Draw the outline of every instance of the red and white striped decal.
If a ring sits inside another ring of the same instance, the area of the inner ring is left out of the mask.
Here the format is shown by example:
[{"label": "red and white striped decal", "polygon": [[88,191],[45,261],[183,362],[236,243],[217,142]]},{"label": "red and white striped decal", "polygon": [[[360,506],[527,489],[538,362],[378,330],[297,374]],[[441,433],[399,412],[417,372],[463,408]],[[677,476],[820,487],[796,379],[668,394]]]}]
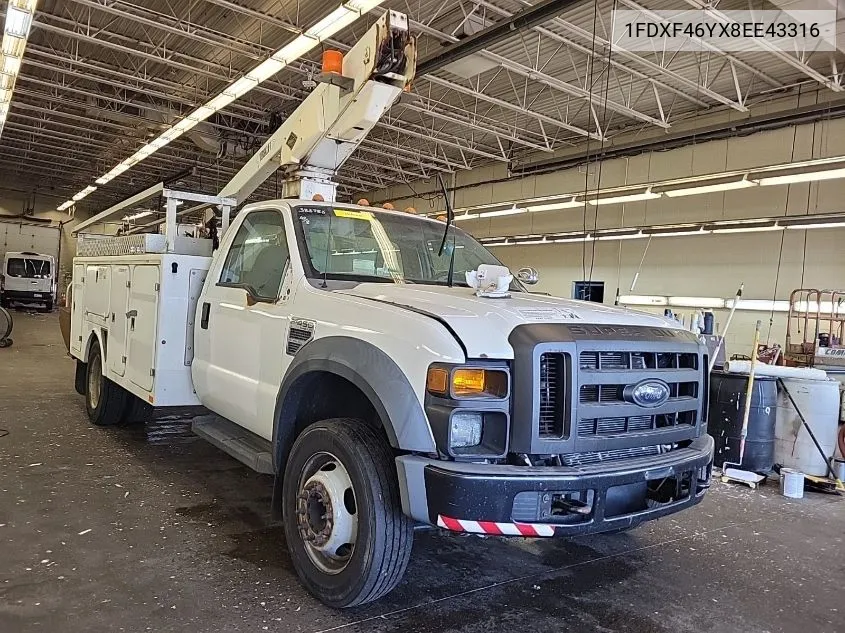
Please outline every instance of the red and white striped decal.
[{"label": "red and white striped decal", "polygon": [[452,531],[465,532],[480,534],[529,537],[554,537],[554,526],[546,524],[509,523],[481,521],[458,519],[439,515],[437,522],[438,526]]}]

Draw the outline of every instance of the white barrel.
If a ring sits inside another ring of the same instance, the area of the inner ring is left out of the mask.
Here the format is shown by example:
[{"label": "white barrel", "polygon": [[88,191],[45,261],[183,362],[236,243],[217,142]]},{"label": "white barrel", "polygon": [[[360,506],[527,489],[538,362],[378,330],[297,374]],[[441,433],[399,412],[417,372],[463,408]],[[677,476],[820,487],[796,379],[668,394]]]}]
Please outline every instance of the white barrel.
[{"label": "white barrel", "polygon": [[788,468],[782,468],[780,474],[780,490],[782,495],[791,498],[799,499],[803,498],[804,488],[804,473]]},{"label": "white barrel", "polygon": [[803,424],[800,417],[785,393],[779,388],[775,430],[775,463],[812,475],[827,476],[827,463],[835,453],[840,405],[839,382],[832,380],[806,380],[782,378],[784,384],[793,398],[824,452],[822,456]]}]

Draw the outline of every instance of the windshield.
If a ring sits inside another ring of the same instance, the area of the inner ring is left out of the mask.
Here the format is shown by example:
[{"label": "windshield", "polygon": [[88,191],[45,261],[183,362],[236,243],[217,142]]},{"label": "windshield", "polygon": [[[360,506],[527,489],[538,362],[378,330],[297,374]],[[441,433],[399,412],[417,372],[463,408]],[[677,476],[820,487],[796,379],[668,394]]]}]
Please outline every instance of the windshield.
[{"label": "windshield", "polygon": [[9,258],[7,268],[7,274],[11,277],[22,278],[49,279],[51,272],[51,266],[48,260],[25,258]]},{"label": "windshield", "polygon": [[311,263],[311,276],[368,281],[381,281],[401,283],[447,284],[450,257],[453,240],[455,245],[454,284],[466,286],[465,272],[477,269],[480,264],[502,265],[496,258],[471,236],[452,226],[442,254],[438,255],[446,224],[405,214],[323,207],[299,207],[295,209],[304,239],[306,261]]}]

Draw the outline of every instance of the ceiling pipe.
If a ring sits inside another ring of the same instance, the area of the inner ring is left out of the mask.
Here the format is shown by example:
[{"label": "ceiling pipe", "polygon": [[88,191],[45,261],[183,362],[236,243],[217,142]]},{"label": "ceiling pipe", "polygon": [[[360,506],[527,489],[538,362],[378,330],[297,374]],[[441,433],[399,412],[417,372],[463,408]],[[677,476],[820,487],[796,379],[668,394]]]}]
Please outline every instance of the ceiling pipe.
[{"label": "ceiling pipe", "polygon": [[461,59],[511,37],[518,31],[532,28],[556,16],[565,10],[581,3],[582,0],[544,0],[532,6],[516,13],[509,18],[495,23],[488,27],[460,41],[445,47],[440,51],[421,60],[417,65],[416,76],[422,76],[437,70],[457,60]]},{"label": "ceiling pipe", "polygon": [[[521,177],[534,176],[581,166],[585,164],[638,155],[652,151],[666,151],[706,142],[751,135],[756,133],[775,130],[790,126],[814,123],[823,120],[842,118],[845,114],[845,101],[835,104],[817,104],[779,112],[765,114],[739,121],[732,121],[694,130],[673,133],[645,141],[637,141],[622,145],[600,148],[566,157],[544,160],[512,166],[510,173],[512,177]],[[485,183],[474,183],[473,187]]]}]

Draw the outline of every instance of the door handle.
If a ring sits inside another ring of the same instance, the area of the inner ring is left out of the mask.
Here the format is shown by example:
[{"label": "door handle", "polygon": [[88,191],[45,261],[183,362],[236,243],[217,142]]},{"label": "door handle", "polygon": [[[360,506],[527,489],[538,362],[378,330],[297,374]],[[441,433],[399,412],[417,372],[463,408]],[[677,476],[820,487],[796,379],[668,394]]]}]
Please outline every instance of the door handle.
[{"label": "door handle", "polygon": [[202,304],[201,317],[201,321],[200,325],[202,329],[208,329],[209,318],[210,312],[210,303],[205,302]]},{"label": "door handle", "polygon": [[131,310],[127,312],[126,313],[126,318],[130,318],[137,317],[137,310]]}]

